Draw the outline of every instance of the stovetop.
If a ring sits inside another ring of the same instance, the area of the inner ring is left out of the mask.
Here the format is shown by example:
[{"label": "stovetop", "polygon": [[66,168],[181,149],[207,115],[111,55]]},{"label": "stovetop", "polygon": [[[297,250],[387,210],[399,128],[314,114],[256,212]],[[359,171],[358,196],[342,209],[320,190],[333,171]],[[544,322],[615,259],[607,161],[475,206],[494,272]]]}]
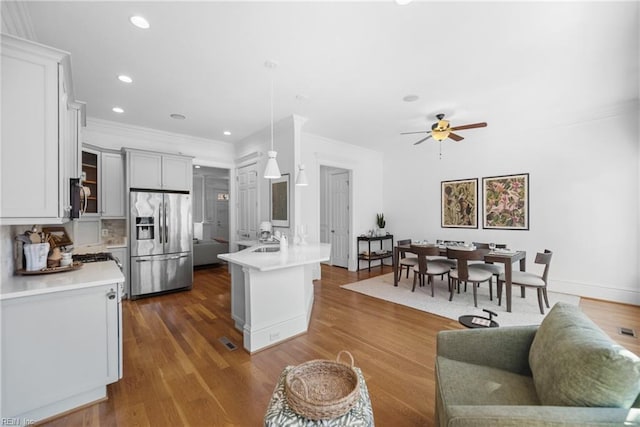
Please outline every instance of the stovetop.
[{"label": "stovetop", "polygon": [[83,263],[97,262],[108,261],[114,260],[114,258],[110,252],[97,252],[99,253],[76,254],[72,255],[72,261],[79,261]]}]

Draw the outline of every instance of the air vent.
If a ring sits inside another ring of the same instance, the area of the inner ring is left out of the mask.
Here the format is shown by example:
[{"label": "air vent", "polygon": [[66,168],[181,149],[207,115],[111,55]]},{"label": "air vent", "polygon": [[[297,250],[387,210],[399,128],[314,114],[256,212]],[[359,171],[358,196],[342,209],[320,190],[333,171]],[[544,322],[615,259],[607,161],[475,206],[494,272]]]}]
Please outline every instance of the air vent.
[{"label": "air vent", "polygon": [[228,338],[224,336],[219,339],[219,341],[230,351],[232,351],[237,349],[237,346],[228,339]]},{"label": "air vent", "polygon": [[637,337],[635,330],[630,328],[623,327],[619,327],[618,330],[619,334],[626,336]]}]

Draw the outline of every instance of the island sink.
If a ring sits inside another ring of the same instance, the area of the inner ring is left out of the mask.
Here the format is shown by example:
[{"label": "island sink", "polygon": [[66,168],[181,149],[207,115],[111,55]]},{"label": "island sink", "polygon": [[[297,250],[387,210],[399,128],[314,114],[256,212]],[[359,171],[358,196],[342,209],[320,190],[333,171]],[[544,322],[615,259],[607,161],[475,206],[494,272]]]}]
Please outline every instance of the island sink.
[{"label": "island sink", "polygon": [[264,253],[276,252],[280,251],[280,247],[278,246],[263,246],[265,247],[260,247],[256,249],[255,249],[251,252]]}]

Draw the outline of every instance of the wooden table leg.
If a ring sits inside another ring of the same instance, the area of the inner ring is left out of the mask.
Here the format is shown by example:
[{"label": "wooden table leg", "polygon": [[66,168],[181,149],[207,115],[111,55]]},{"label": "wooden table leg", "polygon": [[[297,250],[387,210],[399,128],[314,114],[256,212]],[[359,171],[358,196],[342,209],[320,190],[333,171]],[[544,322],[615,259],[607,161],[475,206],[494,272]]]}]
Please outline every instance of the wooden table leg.
[{"label": "wooden table leg", "polygon": [[512,265],[510,261],[505,263],[505,283],[506,301],[506,306],[507,312],[511,312],[512,294]]},{"label": "wooden table leg", "polygon": [[394,281],[394,286],[398,287],[398,278],[399,272],[398,273],[399,260],[399,250],[396,246],[393,249],[393,254],[392,261],[393,265]]},{"label": "wooden table leg", "polygon": [[[526,257],[525,257],[520,260],[520,271],[526,271]],[[523,286],[521,286],[521,297],[524,298],[525,298],[525,289],[527,289]]]}]

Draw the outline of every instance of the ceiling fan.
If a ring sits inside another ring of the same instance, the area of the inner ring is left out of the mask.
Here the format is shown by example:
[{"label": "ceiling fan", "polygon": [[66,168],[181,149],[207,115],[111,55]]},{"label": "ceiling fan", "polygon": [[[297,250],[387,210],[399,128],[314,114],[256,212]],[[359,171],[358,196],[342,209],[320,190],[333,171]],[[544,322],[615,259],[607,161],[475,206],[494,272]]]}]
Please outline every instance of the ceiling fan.
[{"label": "ceiling fan", "polygon": [[418,145],[428,139],[432,138],[438,141],[442,141],[448,138],[458,142],[464,139],[463,137],[453,132],[454,131],[470,129],[475,128],[486,127],[488,123],[483,122],[451,127],[449,121],[444,119],[445,115],[441,113],[436,115],[438,121],[432,125],[430,131],[404,132],[400,135],[412,134],[427,133],[428,135],[424,138],[414,143],[414,145]]}]

